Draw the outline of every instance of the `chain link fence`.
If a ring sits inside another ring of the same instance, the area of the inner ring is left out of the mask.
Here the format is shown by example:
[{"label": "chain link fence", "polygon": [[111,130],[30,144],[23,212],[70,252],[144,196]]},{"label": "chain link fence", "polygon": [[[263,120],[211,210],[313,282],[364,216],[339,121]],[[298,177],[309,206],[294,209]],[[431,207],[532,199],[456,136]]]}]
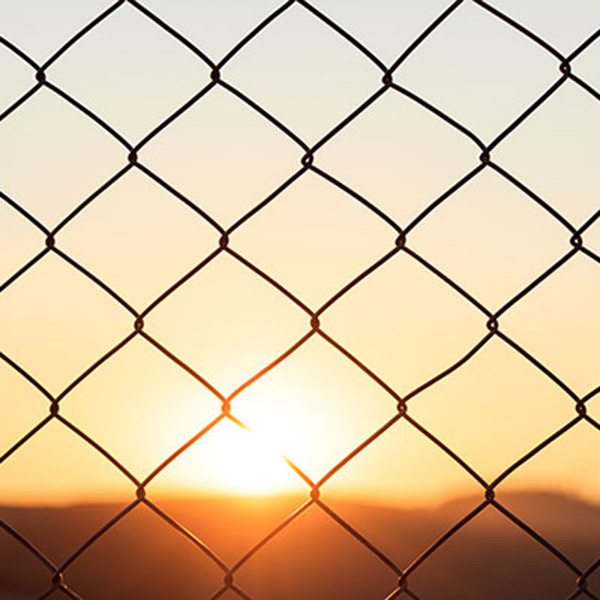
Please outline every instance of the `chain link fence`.
[{"label": "chain link fence", "polygon": [[[306,511],[323,511],[397,576],[397,588],[389,590],[388,599],[421,597],[411,586],[411,576],[442,546],[483,511],[497,511],[548,551],[572,573],[573,590],[568,599],[600,597],[588,584],[589,577],[600,569],[600,559],[588,565],[579,565],[497,499],[496,490],[510,475],[574,427],[590,427],[600,431],[600,424],[587,412],[588,402],[600,391],[597,387],[582,397],[502,329],[502,316],[578,254],[598,264],[600,257],[584,243],[584,234],[600,217],[598,210],[581,227],[575,227],[568,219],[494,160],[494,151],[563,86],[577,86],[599,102],[600,92],[577,74],[577,60],[600,38],[600,28],[567,56],[507,14],[481,0],[470,2],[542,49],[556,62],[556,81],[488,144],[446,112],[397,82],[395,75],[414,53],[453,14],[459,12],[467,0],[456,0],[432,21],[392,64],[385,64],[368,47],[307,0],[287,0],[242,38],[217,62],[141,2],[134,0],[117,0],[73,36],[40,65],[9,39],[0,38],[1,45],[30,67],[36,83],[0,115],[0,122],[11,118],[42,89],[53,92],[113,137],[124,148],[126,159],[121,169],[80,203],[52,230],[14,199],[0,191],[1,199],[45,235],[45,247],[0,285],[1,294],[47,256],[53,254],[96,285],[132,317],[132,329],[129,335],[83,372],[59,395],[54,395],[0,348],[0,358],[48,399],[49,414],[0,457],[0,463],[5,463],[51,422],[58,422],[85,441],[131,481],[134,491],[131,503],[90,537],[61,564],[56,564],[8,522],[0,521],[0,526],[48,569],[48,588],[39,598],[60,594],[77,600],[83,597],[69,585],[69,569],[94,543],[143,503],[217,565],[223,574],[222,586],[211,596],[212,600],[231,594],[247,600],[251,596],[236,583],[236,572]],[[212,429],[227,421],[246,427],[236,415],[235,398],[287,359],[315,335],[320,337],[385,391],[398,408],[395,415],[316,482],[292,461],[287,461],[291,469],[306,483],[307,500],[236,562],[228,565],[203,541],[166,513],[147,494],[147,486],[168,466]],[[401,395],[327,332],[321,325],[322,314],[375,271],[401,253],[437,277],[482,315],[482,338],[469,352],[408,394]],[[399,565],[330,507],[320,492],[324,484],[400,420],[410,425],[447,455],[481,487],[481,502],[407,565]],[[222,253],[230,256],[289,300],[306,316],[306,334],[292,343],[286,351],[226,396],[145,329],[146,317]],[[466,184],[487,170],[493,170],[559,223],[570,240],[571,249],[499,309],[492,312],[472,294],[410,247],[410,233]],[[469,362],[493,338],[502,341],[563,391],[565,402],[572,404],[574,417],[489,482],[463,459],[411,415],[410,407],[421,393]],[[128,172],[133,170],[141,172],[202,217],[220,236],[217,248],[140,312],[116,291],[61,248],[60,232]],[[221,413],[141,481],[104,447],[60,413],[62,400],[106,361],[119,352],[136,337],[146,341],[217,397],[221,404]],[[224,228],[203,209],[144,164],[144,147],[218,87],[230,94],[288,137],[298,148],[299,167],[287,180],[229,227]],[[240,227],[308,173],[316,175],[368,209],[396,233],[396,241],[389,251],[315,310],[230,245]],[[368,199],[319,167],[318,152],[383,95],[400,94],[454,129],[480,150],[479,162],[407,224],[399,224]],[[199,91],[133,146],[116,128],[52,81],[52,68],[107,18],[127,4],[185,48],[210,69],[210,77]],[[333,36],[338,36],[365,56],[381,73],[381,83],[366,100],[311,146],[271,113],[227,80],[227,66],[294,5],[325,25]]]}]

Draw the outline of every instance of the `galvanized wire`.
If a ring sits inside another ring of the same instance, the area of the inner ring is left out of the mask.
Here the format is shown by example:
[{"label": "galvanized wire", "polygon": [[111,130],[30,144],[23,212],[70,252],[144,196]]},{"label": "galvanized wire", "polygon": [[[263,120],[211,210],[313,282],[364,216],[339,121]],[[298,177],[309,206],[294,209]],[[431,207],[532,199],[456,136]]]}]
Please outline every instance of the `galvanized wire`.
[{"label": "galvanized wire", "polygon": [[[419,598],[418,592],[410,588],[410,577],[442,546],[484,510],[495,510],[543,547],[573,574],[573,591],[567,598],[600,598],[588,585],[589,576],[600,569],[600,558],[590,565],[579,565],[496,498],[498,486],[524,464],[575,427],[590,426],[600,431],[600,424],[587,412],[587,403],[600,392],[600,386],[581,397],[529,351],[501,329],[501,317],[578,254],[600,264],[600,256],[585,245],[583,235],[600,217],[598,210],[579,228],[495,160],[492,152],[564,85],[575,85],[600,102],[600,92],[574,72],[576,61],[600,36],[600,28],[567,55],[488,2],[477,0],[471,2],[545,51],[557,63],[556,81],[489,143],[441,109],[395,81],[395,73],[446,20],[468,2],[459,0],[452,3],[388,66],[373,51],[307,0],[287,0],[236,43],[218,62],[138,0],[117,0],[40,64],[7,38],[0,37],[0,44],[32,69],[36,83],[0,115],[0,122],[10,118],[43,88],[57,95],[104,130],[126,150],[127,158],[122,167],[50,230],[36,216],[0,190],[0,198],[45,235],[45,247],[0,285],[0,294],[51,253],[97,285],[132,317],[132,331],[75,379],[59,395],[54,395],[1,349],[0,358],[49,400],[49,414],[0,457],[2,464],[51,422],[58,422],[87,443],[132,482],[134,492],[132,501],[59,564],[55,564],[9,523],[0,520],[0,527],[48,569],[48,588],[39,598],[46,598],[57,592],[74,599],[82,598],[68,583],[69,568],[98,540],[142,503],[216,564],[223,574],[222,586],[210,597],[215,600],[229,591],[246,600],[251,596],[236,584],[236,572],[307,510],[321,510],[385,565],[399,579],[396,588],[390,591],[387,600],[404,597]],[[147,486],[168,466],[209,431],[227,420],[241,427],[247,426],[235,416],[235,399],[317,335],[385,391],[397,408],[396,414],[315,482],[289,459],[288,465],[307,485],[308,496],[305,502],[233,564],[228,564],[216,552],[147,497]],[[404,254],[446,284],[482,315],[482,337],[465,355],[403,396],[322,328],[320,317],[354,287],[399,254]],[[337,513],[323,500],[320,488],[355,457],[402,420],[445,453],[481,487],[482,502],[452,526],[408,565],[399,565]],[[226,254],[278,291],[306,315],[306,331],[298,340],[291,340],[288,349],[226,396],[145,329],[145,317],[222,253]],[[499,339],[560,388],[575,410],[572,418],[491,481],[485,479],[452,449],[409,414],[409,402],[468,362],[493,339]],[[408,235],[467,183],[486,170],[492,170],[525,195],[564,229],[572,248],[497,310],[490,310],[470,292],[410,247]],[[212,252],[141,311],[137,309],[87,267],[60,248],[58,234],[127,173],[137,169],[205,220],[221,237]],[[141,155],[145,146],[218,87],[259,114],[299,148],[300,165],[278,188],[225,229],[206,211],[143,163]],[[219,399],[222,412],[152,471],[143,481],[137,478],[122,462],[60,412],[61,402],[93,372],[137,337],[145,340]],[[230,247],[230,240],[244,224],[309,172],[345,193],[396,232],[395,244],[380,258],[314,310],[257,265]],[[211,70],[208,80],[194,95],[134,145],[89,107],[51,81],[51,67],[107,18],[127,4],[192,53]],[[479,162],[407,224],[401,225],[373,203],[317,164],[318,152],[361,114],[384,96],[399,93],[455,130],[479,149]],[[299,6],[362,54],[381,72],[381,83],[368,98],[314,144],[308,144],[289,127],[227,80],[227,65],[295,4]]]}]

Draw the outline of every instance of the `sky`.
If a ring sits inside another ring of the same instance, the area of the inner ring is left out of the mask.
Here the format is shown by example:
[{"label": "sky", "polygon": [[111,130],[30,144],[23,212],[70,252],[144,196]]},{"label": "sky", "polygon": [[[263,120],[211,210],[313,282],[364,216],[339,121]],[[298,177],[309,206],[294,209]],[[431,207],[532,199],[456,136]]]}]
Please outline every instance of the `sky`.
[{"label": "sky", "polygon": [[[392,88],[314,153],[314,165],[358,193],[408,231],[406,246],[456,282],[494,313],[571,249],[568,229],[493,169],[487,167],[422,220],[412,223],[432,202],[478,165],[481,150],[470,138]],[[150,493],[272,493],[310,489],[277,455],[281,451],[316,482],[397,413],[395,399],[323,338],[315,334],[287,359],[232,400],[232,414],[254,431],[252,435],[225,419],[151,481]],[[411,256],[401,251],[322,312],[321,328],[403,397],[462,358],[486,336],[486,316]],[[222,253],[147,315],[144,330],[226,396],[232,393],[311,330],[308,314],[229,254]],[[139,162],[227,229],[299,170],[304,149],[221,85],[216,87],[139,150]],[[562,389],[496,336],[465,365],[409,400],[408,414],[489,481],[576,416],[575,403]],[[394,82],[445,112],[488,144],[560,77],[559,60],[473,2],[464,2],[394,73]],[[230,248],[280,283],[312,310],[317,310],[354,278],[394,249],[397,231],[345,191],[309,170],[230,235]],[[202,216],[134,167],[57,232],[56,245],[141,311],[218,247],[220,233]],[[129,143],[136,144],[210,81],[210,67],[127,2],[46,69],[47,79],[111,125]],[[64,396],[60,412],[141,479],[220,414],[220,400],[139,335]],[[294,4],[222,68],[221,78],[277,118],[311,147],[381,87],[381,70],[302,5]],[[55,396],[132,331],[133,316],[105,292],[53,252],[0,292],[0,350]],[[51,230],[127,163],[127,148],[53,91],[43,88],[0,122],[0,191]],[[600,112],[598,99],[570,80],[493,150],[492,159],[578,229],[598,211]],[[580,252],[500,317],[500,328],[582,398],[598,386],[600,273],[597,262]],[[458,494],[481,493],[480,485],[411,424],[401,419],[325,483],[322,491],[395,505],[438,502]],[[62,424],[53,420],[0,465],[0,503],[60,503],[132,495],[136,489],[105,457]],[[350,32],[388,67],[450,3],[441,1],[374,2],[315,0],[312,5]],[[505,480],[501,489],[552,489],[600,501],[599,435],[592,425],[583,421]],[[244,35],[281,4],[275,0],[232,3],[145,0],[147,6],[217,63]],[[110,3],[98,0],[8,1],[0,3],[0,34],[40,64]],[[600,4],[587,0],[564,3],[498,1],[494,4],[567,56],[600,26]],[[0,361],[0,457],[48,414],[48,400],[7,362]],[[5,201],[0,201],[0,286],[44,248],[45,236]],[[0,115],[35,83],[34,69],[0,45]],[[600,40],[572,60],[573,73],[600,90]],[[583,234],[585,247],[600,254],[600,220]],[[589,400],[588,414],[600,421],[600,399]]]}]

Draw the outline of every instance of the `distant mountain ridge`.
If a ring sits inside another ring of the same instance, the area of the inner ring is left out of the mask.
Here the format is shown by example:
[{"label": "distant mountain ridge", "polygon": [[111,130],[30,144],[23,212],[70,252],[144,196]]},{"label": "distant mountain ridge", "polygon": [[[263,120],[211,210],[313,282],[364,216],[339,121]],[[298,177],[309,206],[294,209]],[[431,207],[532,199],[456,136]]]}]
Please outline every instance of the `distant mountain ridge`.
[{"label": "distant mountain ridge", "polygon": [[[488,507],[431,556],[409,577],[409,587],[423,600],[565,600],[575,589],[575,574],[492,507]],[[208,597],[222,585],[223,571],[148,508],[140,505],[107,533],[66,570],[66,581],[87,600],[201,600]],[[396,575],[318,507],[313,506],[235,572],[235,583],[255,600],[382,600],[396,587]],[[300,504],[299,498],[285,496],[265,499],[216,497],[157,500],[159,506],[195,534],[231,566]],[[326,504],[404,569],[440,535],[480,503],[481,498],[458,498],[433,509],[399,509],[326,498]],[[526,492],[501,494],[500,502],[553,544],[583,570],[600,556],[600,506],[558,493]],[[0,517],[33,542],[58,565],[123,507],[116,504],[90,504],[61,508],[0,507]],[[0,600],[36,599],[49,585],[50,573],[6,533],[0,530]],[[589,579],[589,590],[600,598],[600,568]],[[238,597],[229,592],[221,597],[230,600]]]}]

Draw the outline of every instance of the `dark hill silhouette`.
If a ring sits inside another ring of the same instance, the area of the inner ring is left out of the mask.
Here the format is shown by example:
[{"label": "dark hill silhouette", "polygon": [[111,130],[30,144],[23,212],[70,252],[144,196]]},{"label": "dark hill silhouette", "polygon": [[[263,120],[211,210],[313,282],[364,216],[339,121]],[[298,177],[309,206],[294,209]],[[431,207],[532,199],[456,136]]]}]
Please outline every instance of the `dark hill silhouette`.
[{"label": "dark hill silhouette", "polygon": [[[490,506],[431,557],[410,577],[410,587],[424,600],[564,600],[575,588],[575,576],[546,550],[533,541]],[[222,571],[146,507],[140,505],[79,558],[67,571],[67,581],[87,600],[202,600],[220,587]],[[395,575],[315,505],[264,548],[236,573],[235,582],[255,600],[383,600],[395,585]],[[160,500],[159,505],[212,547],[228,564],[232,564],[298,505],[298,498],[281,497],[268,499],[201,498]],[[367,505],[333,499],[327,504],[400,565],[405,566],[433,541],[479,502],[473,498],[460,498],[433,509],[401,509]],[[563,495],[547,493],[504,494],[500,500],[584,569],[600,555],[600,507]],[[55,562],[60,562],[122,507],[116,504],[93,504],[61,508],[1,507],[0,516],[31,540]],[[49,572],[0,529],[0,600],[21,600],[37,598],[48,586]],[[600,571],[590,577],[590,588],[600,595]],[[231,600],[238,597],[229,592],[221,598]],[[55,594],[52,600],[66,596]]]}]

